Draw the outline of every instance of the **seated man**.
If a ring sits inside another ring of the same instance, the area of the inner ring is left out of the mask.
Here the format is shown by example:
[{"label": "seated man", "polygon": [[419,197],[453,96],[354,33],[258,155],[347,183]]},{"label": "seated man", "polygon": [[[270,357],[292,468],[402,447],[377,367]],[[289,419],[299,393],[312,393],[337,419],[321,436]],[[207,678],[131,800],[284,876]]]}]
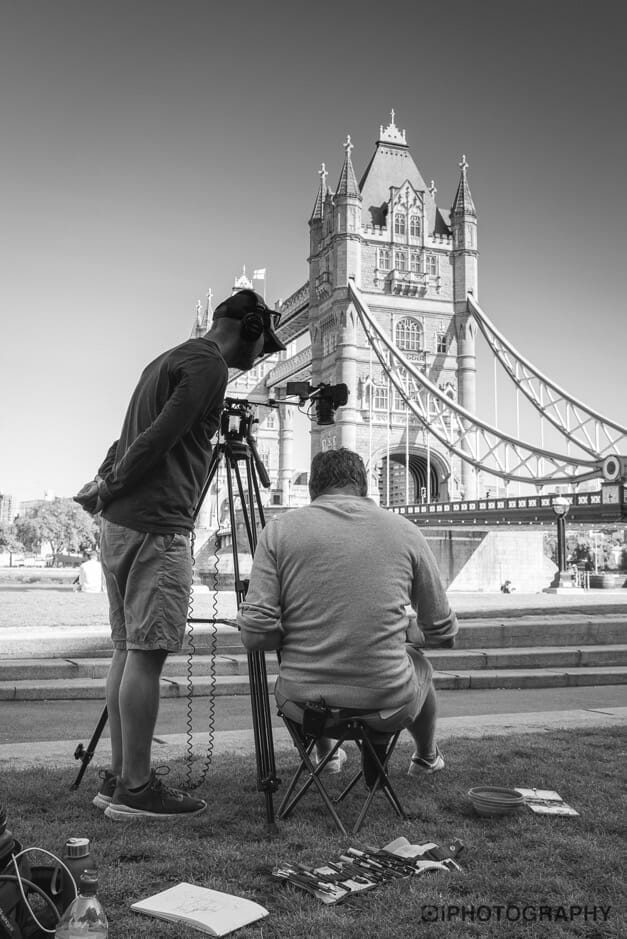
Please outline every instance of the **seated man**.
[{"label": "seated man", "polygon": [[[318,453],[312,461],[309,487],[312,503],[270,520],[261,533],[253,561],[249,589],[237,617],[244,645],[249,650],[280,650],[280,669],[275,691],[278,706],[289,716],[289,703],[324,702],[327,706],[368,710],[378,715],[367,722],[376,732],[391,733],[405,726],[414,738],[415,750],[408,771],[411,776],[436,773],[445,766],[435,740],[436,698],[432,682],[432,666],[419,650],[407,642],[451,645],[458,628],[455,614],[451,611],[434,557],[419,529],[405,518],[377,506],[367,495],[367,475],[362,459],[345,448]],[[340,750],[325,768],[338,773],[347,755]],[[318,762],[332,749],[329,740],[318,743]],[[406,607],[413,608],[416,617],[407,615]]]}]

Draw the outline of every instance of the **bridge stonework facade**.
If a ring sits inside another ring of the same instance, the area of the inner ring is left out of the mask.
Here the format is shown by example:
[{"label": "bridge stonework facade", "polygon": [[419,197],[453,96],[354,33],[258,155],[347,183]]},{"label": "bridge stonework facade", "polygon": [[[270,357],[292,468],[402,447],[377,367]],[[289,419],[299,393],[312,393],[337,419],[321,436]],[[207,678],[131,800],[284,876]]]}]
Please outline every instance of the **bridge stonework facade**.
[{"label": "bridge stonework facade", "polygon": [[[375,150],[358,184],[354,169],[350,136],[344,145],[344,159],[335,191],[328,186],[325,164],[320,171],[320,182],[310,219],[309,281],[280,307],[283,316],[280,333],[284,341],[295,338],[285,360],[270,370],[263,381],[271,396],[282,398],[287,380],[308,377],[313,385],[345,383],[349,391],[348,404],[337,411],[334,426],[312,427],[311,453],[343,445],[362,454],[369,472],[371,492],[387,504],[475,497],[476,474],[472,467],[448,453],[409,410],[374,355],[349,294],[349,281],[360,288],[374,316],[405,356],[439,388],[468,411],[475,412],[476,327],[467,309],[467,293],[478,296],[477,218],[468,183],[466,158],[462,158],[459,184],[450,213],[437,206],[435,184],[426,185],[410,153],[405,133],[396,126],[393,113],[388,127],[381,126]],[[278,433],[279,454],[286,450]],[[407,389],[411,393],[411,377],[406,375]]]}]

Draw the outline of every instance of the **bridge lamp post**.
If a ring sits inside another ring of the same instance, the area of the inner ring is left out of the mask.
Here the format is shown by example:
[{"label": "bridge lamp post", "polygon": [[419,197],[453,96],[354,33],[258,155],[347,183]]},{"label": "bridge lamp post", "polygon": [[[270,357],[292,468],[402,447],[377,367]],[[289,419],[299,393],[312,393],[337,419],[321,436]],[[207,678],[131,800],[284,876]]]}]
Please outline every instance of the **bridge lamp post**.
[{"label": "bridge lamp post", "polygon": [[566,537],[565,520],[569,510],[570,506],[569,500],[562,496],[557,496],[552,499],[551,507],[556,517],[557,527],[557,542],[558,570],[554,582],[555,586],[561,588],[572,588],[572,579],[566,568]]}]

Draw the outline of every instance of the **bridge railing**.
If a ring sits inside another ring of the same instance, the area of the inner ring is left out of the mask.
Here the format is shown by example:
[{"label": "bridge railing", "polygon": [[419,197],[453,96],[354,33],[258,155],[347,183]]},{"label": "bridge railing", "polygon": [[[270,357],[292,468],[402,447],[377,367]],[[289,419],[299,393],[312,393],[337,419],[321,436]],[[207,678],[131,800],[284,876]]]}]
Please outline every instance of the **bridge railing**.
[{"label": "bridge railing", "polygon": [[602,492],[593,492],[563,495],[559,493],[544,494],[535,496],[505,497],[490,499],[479,499],[464,501],[436,502],[393,506],[386,506],[392,511],[398,514],[411,516],[420,515],[433,515],[453,513],[461,515],[478,511],[499,513],[508,509],[551,509],[555,497],[559,495],[567,500],[570,506],[593,506],[602,504]]}]

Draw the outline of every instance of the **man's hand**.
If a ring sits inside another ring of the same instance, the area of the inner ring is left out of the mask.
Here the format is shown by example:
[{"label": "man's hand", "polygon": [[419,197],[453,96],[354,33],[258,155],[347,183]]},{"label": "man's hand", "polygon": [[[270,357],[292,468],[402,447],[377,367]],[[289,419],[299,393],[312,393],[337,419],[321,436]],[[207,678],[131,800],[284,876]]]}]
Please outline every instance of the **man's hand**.
[{"label": "man's hand", "polygon": [[108,488],[103,480],[98,477],[95,479],[85,484],[77,494],[73,497],[73,501],[75,501],[82,506],[85,511],[92,515],[98,515],[106,505],[106,495]]},{"label": "man's hand", "polygon": [[97,507],[99,499],[98,483],[94,480],[84,485],[78,493],[72,498],[86,511],[92,515],[97,514]]}]

